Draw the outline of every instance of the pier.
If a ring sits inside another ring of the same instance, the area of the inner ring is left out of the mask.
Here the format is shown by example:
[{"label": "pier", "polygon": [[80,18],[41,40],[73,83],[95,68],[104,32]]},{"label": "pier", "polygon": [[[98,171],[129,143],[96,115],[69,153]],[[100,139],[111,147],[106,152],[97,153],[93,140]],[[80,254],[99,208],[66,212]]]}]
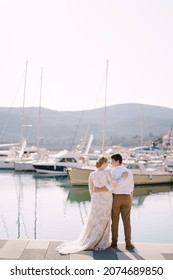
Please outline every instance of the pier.
[{"label": "pier", "polygon": [[26,240],[18,239],[0,239],[0,260],[173,260],[173,244],[145,243],[134,243],[135,247],[135,250],[127,251],[124,243],[119,243],[117,249],[107,248],[109,249],[99,251],[95,251],[91,250],[79,252],[74,254],[62,255],[55,251],[56,246],[60,244],[63,241],[53,240],[38,240],[24,239]]}]

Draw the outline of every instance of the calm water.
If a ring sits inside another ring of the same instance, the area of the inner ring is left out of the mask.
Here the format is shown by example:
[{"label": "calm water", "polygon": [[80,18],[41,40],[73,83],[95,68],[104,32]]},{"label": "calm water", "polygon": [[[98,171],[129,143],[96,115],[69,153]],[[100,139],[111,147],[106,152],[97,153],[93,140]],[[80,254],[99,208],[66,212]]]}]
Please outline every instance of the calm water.
[{"label": "calm water", "polygon": [[[90,199],[87,187],[72,187],[67,179],[52,177],[39,176],[35,174],[17,173],[10,171],[0,171],[0,238],[43,239],[57,240],[72,239],[76,239],[86,218],[90,205]],[[135,188],[135,195],[133,200],[132,215],[132,238],[134,242],[148,242],[173,243],[173,186],[165,185],[163,186],[145,187]],[[119,241],[124,241],[122,222],[120,222],[119,237]]]}]

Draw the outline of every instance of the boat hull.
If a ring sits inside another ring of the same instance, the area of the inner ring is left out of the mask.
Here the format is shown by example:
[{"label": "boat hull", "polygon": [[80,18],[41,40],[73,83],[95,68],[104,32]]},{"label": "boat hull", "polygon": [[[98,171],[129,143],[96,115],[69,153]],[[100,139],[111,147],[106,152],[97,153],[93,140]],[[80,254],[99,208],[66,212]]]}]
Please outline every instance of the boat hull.
[{"label": "boat hull", "polygon": [[0,164],[0,170],[14,170],[14,162],[10,161],[6,160],[8,161],[2,161],[1,159]]},{"label": "boat hull", "polygon": [[22,171],[26,172],[35,171],[34,167],[33,167],[32,163],[26,162],[16,162],[15,161],[14,166],[15,171],[21,172]]},{"label": "boat hull", "polygon": [[88,179],[90,174],[93,170],[94,169],[78,168],[73,168],[68,170],[68,174],[70,179],[71,184],[74,185],[88,185]]},{"label": "boat hull", "polygon": [[[133,174],[134,178],[134,184],[137,185],[145,185],[160,184],[171,183],[173,182],[171,174]],[[90,169],[78,168],[74,168],[68,171],[68,172],[70,179],[71,184],[74,185],[88,185],[88,182],[89,174],[94,170]]]},{"label": "boat hull", "polygon": [[133,175],[134,177],[134,184],[137,185],[144,185],[161,184],[169,183],[173,182],[172,179],[172,175],[170,174],[135,174]]},{"label": "boat hull", "polygon": [[67,167],[66,166],[52,165],[37,165],[39,164],[35,165],[33,163],[33,166],[36,172],[40,174],[48,174],[57,175],[64,176],[68,176],[67,169]]}]

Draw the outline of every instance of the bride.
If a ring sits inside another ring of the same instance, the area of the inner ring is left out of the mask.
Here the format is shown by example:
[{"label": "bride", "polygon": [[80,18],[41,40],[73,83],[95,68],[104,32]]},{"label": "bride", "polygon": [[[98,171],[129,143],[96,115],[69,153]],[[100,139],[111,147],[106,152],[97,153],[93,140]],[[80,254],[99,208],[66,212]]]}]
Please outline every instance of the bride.
[{"label": "bride", "polygon": [[[57,246],[55,250],[62,254],[76,253],[85,250],[103,250],[110,247],[110,237],[111,229],[110,231],[111,220],[112,198],[112,191],[118,184],[122,180],[127,177],[127,174],[123,174],[121,178],[119,178],[117,182],[113,181],[111,175],[110,170],[106,169],[108,165],[108,160],[105,156],[100,156],[96,162],[96,170],[90,173],[89,180],[89,190],[91,198],[91,202],[90,209],[88,215],[81,232],[77,240],[73,241],[66,241]],[[101,187],[106,186],[106,189]]]}]

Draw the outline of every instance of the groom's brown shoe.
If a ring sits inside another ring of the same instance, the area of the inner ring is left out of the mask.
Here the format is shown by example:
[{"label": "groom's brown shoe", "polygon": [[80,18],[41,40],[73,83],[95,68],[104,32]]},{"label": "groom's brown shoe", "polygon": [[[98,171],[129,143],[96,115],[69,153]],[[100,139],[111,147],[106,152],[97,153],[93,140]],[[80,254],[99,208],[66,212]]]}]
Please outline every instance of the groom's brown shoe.
[{"label": "groom's brown shoe", "polygon": [[111,246],[111,248],[116,249],[117,248],[117,244],[112,243]]},{"label": "groom's brown shoe", "polygon": [[131,244],[126,244],[126,249],[129,250],[134,250],[135,248],[135,246],[134,245],[130,243]]}]

